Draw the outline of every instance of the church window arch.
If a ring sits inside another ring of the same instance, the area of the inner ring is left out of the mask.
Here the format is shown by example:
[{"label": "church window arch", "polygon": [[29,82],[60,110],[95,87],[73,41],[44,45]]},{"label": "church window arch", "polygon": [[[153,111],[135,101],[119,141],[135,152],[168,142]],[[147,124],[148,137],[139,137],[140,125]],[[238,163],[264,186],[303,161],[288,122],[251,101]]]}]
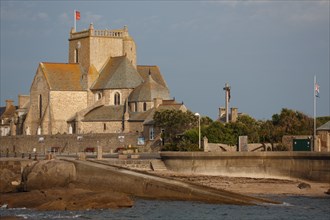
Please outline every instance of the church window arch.
[{"label": "church window arch", "polygon": [[143,104],[143,111],[147,111],[147,103],[145,101]]},{"label": "church window arch", "polygon": [[77,63],[79,62],[79,58],[78,49],[75,49],[74,52],[74,62]]},{"label": "church window arch", "polygon": [[38,106],[39,108],[39,118],[42,118],[42,96],[40,93],[39,98]]},{"label": "church window arch", "polygon": [[137,110],[137,103],[135,101],[133,104],[133,112],[136,112]]},{"label": "church window arch", "polygon": [[120,105],[121,104],[120,99],[120,93],[118,92],[117,91],[114,95],[114,105]]},{"label": "church window arch", "polygon": [[102,97],[102,93],[100,92],[96,93],[95,94],[95,100],[97,101],[101,99]]}]

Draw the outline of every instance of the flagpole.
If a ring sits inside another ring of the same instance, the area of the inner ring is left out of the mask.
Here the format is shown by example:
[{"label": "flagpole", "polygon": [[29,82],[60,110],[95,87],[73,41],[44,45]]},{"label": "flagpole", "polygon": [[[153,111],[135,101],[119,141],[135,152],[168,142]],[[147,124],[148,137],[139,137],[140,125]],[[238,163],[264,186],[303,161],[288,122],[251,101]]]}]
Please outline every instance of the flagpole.
[{"label": "flagpole", "polygon": [[316,75],[314,75],[314,84],[313,89],[314,105],[314,119],[313,140],[314,140],[313,143],[314,141],[313,146],[313,151],[315,151],[316,143]]},{"label": "flagpole", "polygon": [[74,29],[76,33],[76,10],[74,10]]}]

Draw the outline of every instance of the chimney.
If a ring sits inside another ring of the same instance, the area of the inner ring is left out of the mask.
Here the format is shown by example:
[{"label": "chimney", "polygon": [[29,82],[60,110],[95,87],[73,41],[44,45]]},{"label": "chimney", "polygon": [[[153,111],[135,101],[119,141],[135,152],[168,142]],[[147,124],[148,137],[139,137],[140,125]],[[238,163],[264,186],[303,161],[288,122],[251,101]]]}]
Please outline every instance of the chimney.
[{"label": "chimney", "polygon": [[13,102],[15,101],[11,100],[6,100],[6,110],[8,110],[12,105],[13,107]]},{"label": "chimney", "polygon": [[22,108],[25,104],[29,102],[30,98],[30,96],[28,95],[18,95],[18,104],[19,108]]},{"label": "chimney", "polygon": [[160,107],[158,106],[161,105],[163,103],[163,99],[161,98],[154,98],[154,108]]},{"label": "chimney", "polygon": [[236,108],[232,107],[231,110],[231,122],[236,122],[237,121],[238,113],[238,108]]},{"label": "chimney", "polygon": [[220,119],[225,116],[226,110],[224,107],[220,107],[219,110],[219,119]]}]

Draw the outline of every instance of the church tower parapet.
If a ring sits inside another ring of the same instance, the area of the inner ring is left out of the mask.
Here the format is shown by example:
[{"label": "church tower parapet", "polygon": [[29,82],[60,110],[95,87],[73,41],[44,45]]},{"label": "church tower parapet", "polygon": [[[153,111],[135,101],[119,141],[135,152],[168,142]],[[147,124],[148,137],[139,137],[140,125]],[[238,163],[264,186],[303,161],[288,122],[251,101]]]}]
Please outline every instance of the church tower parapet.
[{"label": "church tower parapet", "polygon": [[100,71],[109,57],[123,56],[126,55],[126,56],[136,68],[136,46],[133,38],[129,35],[127,25],[123,29],[109,30],[95,30],[93,24],[90,24],[89,29],[78,32],[71,30],[70,34],[69,43],[69,63],[79,63],[85,71],[88,71],[90,65],[94,65],[98,72]]}]

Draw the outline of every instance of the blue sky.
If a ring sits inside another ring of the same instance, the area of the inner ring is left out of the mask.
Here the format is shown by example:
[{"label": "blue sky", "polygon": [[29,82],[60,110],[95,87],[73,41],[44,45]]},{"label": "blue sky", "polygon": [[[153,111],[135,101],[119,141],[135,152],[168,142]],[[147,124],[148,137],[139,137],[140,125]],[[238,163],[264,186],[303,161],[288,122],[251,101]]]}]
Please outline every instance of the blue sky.
[{"label": "blue sky", "polygon": [[139,65],[158,65],[170,89],[171,96],[184,103],[192,111],[216,119],[219,107],[224,105],[225,96],[223,88],[227,81],[231,87],[231,107],[238,107],[240,112],[244,112],[258,119],[270,119],[273,114],[280,112],[283,107],[301,111],[313,117],[313,79],[315,74],[320,88],[320,96],[317,100],[317,116],[330,116],[329,31],[329,1],[190,1],[51,1],[1,1],[1,106],[5,105],[5,99],[14,99],[17,104],[17,94],[28,94],[39,62],[67,62],[69,29],[73,26],[73,9],[81,11],[81,20],[76,22],[78,31],[88,28],[89,24],[93,23],[95,29],[117,29],[127,25],[130,33],[137,45],[137,57]]}]

